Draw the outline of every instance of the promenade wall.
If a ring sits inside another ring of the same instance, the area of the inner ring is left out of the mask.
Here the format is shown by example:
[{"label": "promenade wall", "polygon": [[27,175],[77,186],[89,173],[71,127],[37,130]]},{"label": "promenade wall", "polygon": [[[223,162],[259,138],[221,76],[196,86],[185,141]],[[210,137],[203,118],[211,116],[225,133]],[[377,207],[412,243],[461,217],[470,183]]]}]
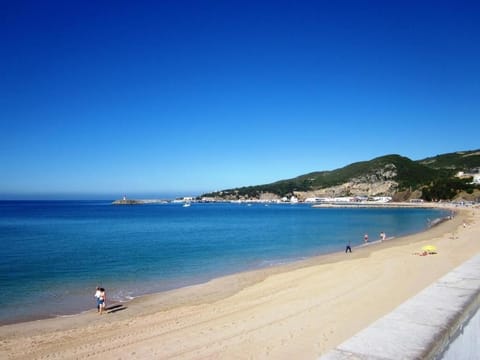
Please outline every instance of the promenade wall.
[{"label": "promenade wall", "polygon": [[423,359],[441,359],[451,343],[461,334],[465,325],[475,316],[480,306],[480,255],[476,255],[398,307],[390,313],[376,321],[369,326],[321,357],[320,360],[370,359],[374,360]]}]

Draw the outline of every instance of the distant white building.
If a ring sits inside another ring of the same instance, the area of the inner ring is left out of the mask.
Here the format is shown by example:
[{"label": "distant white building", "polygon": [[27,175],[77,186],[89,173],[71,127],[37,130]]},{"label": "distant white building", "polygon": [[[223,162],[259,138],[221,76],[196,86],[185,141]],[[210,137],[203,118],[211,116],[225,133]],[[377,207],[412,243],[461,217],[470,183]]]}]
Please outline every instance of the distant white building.
[{"label": "distant white building", "polygon": [[190,202],[194,201],[195,198],[193,197],[180,197],[182,198],[178,198],[174,200],[173,199],[173,203],[183,203]]},{"label": "distant white building", "polygon": [[381,203],[386,203],[391,201],[392,199],[392,197],[386,196],[382,196],[380,197],[373,197],[373,201]]},{"label": "distant white building", "polygon": [[467,178],[471,177],[473,178],[472,183],[475,184],[480,184],[480,174],[479,174],[477,169],[472,170],[477,172],[475,173],[470,172],[468,173],[461,171],[456,174],[456,177],[461,178]]},{"label": "distant white building", "polygon": [[315,197],[309,197],[311,198],[306,198],[305,201],[307,203],[315,203],[324,202],[325,200],[325,198]]}]

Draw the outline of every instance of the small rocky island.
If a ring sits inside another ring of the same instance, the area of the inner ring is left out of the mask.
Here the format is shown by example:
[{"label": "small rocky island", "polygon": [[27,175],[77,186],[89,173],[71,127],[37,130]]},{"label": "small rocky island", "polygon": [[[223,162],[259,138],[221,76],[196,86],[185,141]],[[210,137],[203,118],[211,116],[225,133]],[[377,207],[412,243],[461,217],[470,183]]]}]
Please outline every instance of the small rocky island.
[{"label": "small rocky island", "polygon": [[168,200],[154,199],[127,199],[126,195],[124,195],[122,199],[119,199],[112,202],[113,205],[134,205],[155,204],[165,204],[170,202]]},{"label": "small rocky island", "polygon": [[112,202],[113,205],[137,205],[144,204],[146,203],[141,200],[127,199],[123,198],[125,199],[119,199]]},{"label": "small rocky island", "polygon": [[136,199],[127,199],[127,197],[125,194],[122,199],[115,200],[112,204],[115,205],[141,205],[146,203],[145,201]]}]

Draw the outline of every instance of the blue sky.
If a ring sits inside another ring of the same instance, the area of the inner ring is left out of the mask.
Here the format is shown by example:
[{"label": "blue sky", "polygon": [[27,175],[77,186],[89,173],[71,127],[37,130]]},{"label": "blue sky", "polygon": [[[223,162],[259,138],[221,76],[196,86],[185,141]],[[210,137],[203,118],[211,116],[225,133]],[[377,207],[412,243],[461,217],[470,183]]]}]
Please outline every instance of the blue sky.
[{"label": "blue sky", "polygon": [[263,184],[319,170],[328,170],[391,153],[401,154],[415,160],[447,152],[480,148],[480,24],[480,8],[475,1],[137,1],[20,1],[0,1],[0,166],[0,198],[116,198],[125,193],[132,196],[192,195],[239,186]]}]

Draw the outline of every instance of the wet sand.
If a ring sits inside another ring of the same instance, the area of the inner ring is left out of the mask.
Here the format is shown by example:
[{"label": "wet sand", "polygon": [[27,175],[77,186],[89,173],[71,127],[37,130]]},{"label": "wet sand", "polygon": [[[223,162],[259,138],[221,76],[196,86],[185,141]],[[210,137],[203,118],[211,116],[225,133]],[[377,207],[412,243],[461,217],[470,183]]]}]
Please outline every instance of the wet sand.
[{"label": "wet sand", "polygon": [[[353,249],[353,254],[338,253],[313,258],[297,263],[223,277],[203,284],[138,298],[126,304],[110,304],[107,314],[100,316],[93,310],[79,315],[8,325],[0,327],[0,358],[13,359],[75,359],[79,358],[104,359],[160,358],[165,359],[290,359],[294,358],[315,359],[344,341],[480,251],[480,209],[459,209],[454,219],[446,221],[422,233]],[[427,244],[435,245],[438,251],[436,255],[420,256],[414,254]]]}]

